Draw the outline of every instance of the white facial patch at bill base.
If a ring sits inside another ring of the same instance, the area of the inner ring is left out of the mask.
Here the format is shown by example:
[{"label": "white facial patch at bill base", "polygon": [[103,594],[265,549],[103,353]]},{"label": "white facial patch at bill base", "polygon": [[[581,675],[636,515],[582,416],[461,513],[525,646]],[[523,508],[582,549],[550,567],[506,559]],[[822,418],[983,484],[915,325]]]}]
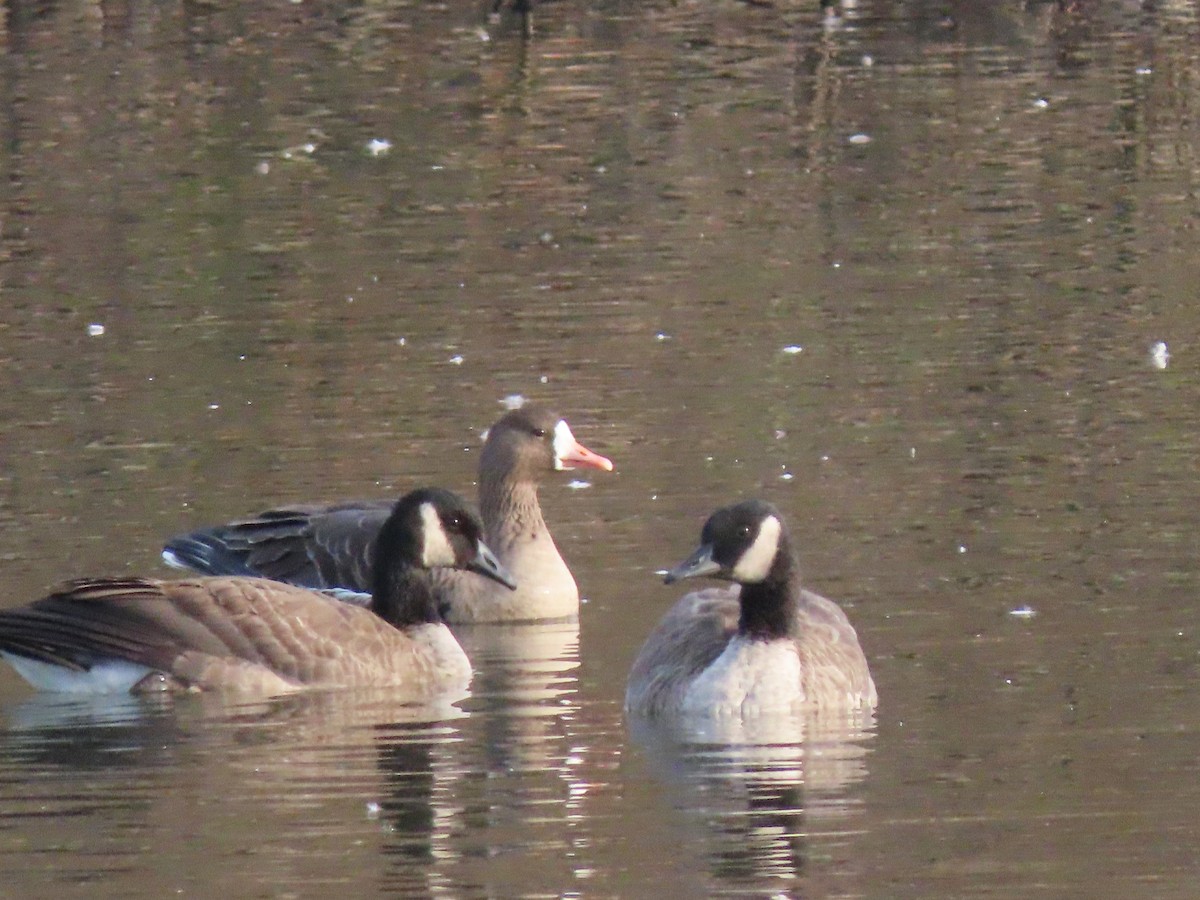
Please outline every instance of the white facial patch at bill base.
[{"label": "white facial patch at bill base", "polygon": [[769,516],[761,522],[758,533],[751,545],[742,553],[732,571],[733,579],[740,583],[750,584],[764,581],[771,568],[778,549],[781,530],[780,520],[774,516]]},{"label": "white facial patch at bill base", "polygon": [[438,511],[432,503],[421,503],[420,510],[422,521],[422,565],[426,568],[455,566],[457,560],[456,554],[443,527]]},{"label": "white facial patch at bill base", "polygon": [[572,467],[564,463],[564,459],[568,454],[572,453],[578,444],[565,420],[559,420],[554,429],[553,447],[555,456],[554,465],[556,470],[568,469]]}]

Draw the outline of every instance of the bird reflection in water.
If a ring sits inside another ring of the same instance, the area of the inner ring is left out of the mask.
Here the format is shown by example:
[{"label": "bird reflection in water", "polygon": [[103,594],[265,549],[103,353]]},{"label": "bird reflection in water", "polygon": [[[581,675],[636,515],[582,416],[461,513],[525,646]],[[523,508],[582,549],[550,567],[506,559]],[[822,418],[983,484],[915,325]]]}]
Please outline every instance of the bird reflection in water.
[{"label": "bird reflection in water", "polygon": [[754,888],[783,879],[812,878],[810,863],[815,845],[846,841],[858,811],[850,790],[867,775],[868,745],[874,734],[874,716],[869,711],[800,712],[749,719],[738,717],[673,717],[657,720],[631,716],[629,725],[632,741],[644,751],[656,775],[674,788],[679,825],[708,864],[710,877],[719,884]]}]

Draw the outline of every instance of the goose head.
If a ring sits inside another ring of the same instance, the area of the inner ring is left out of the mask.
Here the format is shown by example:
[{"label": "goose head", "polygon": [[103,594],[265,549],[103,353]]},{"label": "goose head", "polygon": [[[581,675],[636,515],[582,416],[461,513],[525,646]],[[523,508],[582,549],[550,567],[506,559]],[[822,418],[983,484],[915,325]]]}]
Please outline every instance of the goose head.
[{"label": "goose head", "polygon": [[567,422],[555,413],[534,404],[528,404],[506,414],[489,429],[481,456],[481,472],[504,472],[515,480],[536,480],[546,471],[568,470],[582,467],[610,471],[614,468],[610,460],[588,449],[576,440]]},{"label": "goose head", "polygon": [[439,488],[421,488],[408,493],[399,500],[382,527],[376,540],[375,596],[388,596],[399,580],[398,575],[416,570],[443,567],[470,570],[514,590],[518,584],[483,540],[483,526],[478,516],[462,498],[450,491]]},{"label": "goose head", "polygon": [[705,576],[746,585],[762,583],[785,566],[790,558],[782,517],[774,506],[761,500],[748,500],[716,510],[703,525],[700,545],[691,556],[667,572],[664,580],[667,585],[683,579]]}]

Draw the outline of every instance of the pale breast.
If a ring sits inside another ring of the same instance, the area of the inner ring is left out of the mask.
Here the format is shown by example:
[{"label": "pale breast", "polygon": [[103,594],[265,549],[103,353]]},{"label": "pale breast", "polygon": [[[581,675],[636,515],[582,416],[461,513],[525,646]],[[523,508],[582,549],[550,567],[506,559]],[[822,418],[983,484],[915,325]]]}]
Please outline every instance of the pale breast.
[{"label": "pale breast", "polygon": [[738,636],[729,642],[722,654],[692,682],[683,696],[682,711],[688,714],[713,715],[753,715],[792,708],[804,701],[801,661],[795,645],[791,640],[761,641]]}]

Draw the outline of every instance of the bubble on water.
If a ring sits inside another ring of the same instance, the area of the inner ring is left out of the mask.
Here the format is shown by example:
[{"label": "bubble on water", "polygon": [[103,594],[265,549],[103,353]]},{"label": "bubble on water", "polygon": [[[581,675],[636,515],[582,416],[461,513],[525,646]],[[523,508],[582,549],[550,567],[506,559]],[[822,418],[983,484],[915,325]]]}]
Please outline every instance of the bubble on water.
[{"label": "bubble on water", "polygon": [[1151,346],[1151,362],[1154,367],[1161,370],[1167,368],[1169,363],[1170,355],[1166,342],[1162,341],[1158,341]]}]

